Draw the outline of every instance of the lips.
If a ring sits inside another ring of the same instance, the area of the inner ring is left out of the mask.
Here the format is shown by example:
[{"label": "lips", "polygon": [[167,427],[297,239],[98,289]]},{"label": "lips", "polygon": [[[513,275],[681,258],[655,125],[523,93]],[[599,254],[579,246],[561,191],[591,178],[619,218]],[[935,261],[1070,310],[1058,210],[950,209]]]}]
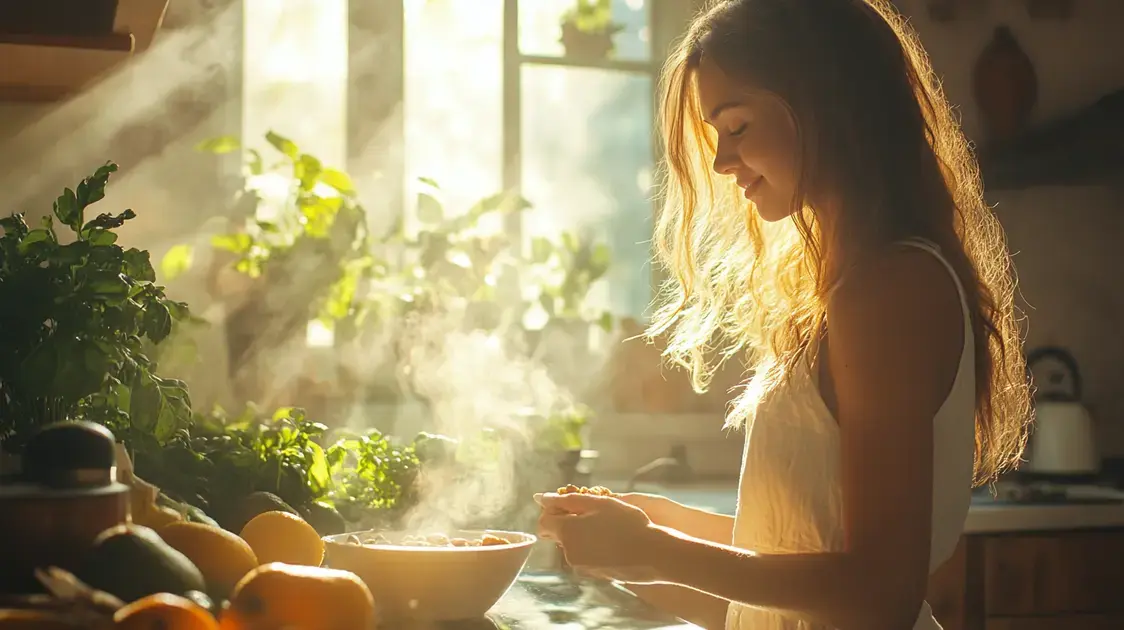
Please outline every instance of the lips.
[{"label": "lips", "polygon": [[759,189],[763,181],[763,176],[757,176],[744,183],[739,180],[738,185],[743,189],[743,193],[746,199],[751,199],[752,195]]}]

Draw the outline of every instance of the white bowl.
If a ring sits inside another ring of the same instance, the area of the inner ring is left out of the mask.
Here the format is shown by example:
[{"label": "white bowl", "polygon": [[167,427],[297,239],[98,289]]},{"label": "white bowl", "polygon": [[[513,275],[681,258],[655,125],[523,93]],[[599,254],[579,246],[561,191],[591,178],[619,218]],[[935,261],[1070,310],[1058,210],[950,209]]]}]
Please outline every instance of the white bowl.
[{"label": "white bowl", "polygon": [[346,541],[353,535],[361,539],[380,535],[389,541],[398,542],[412,533],[369,530],[324,537],[327,566],[352,572],[366,583],[373,595],[381,619],[411,619],[446,621],[482,618],[510,588],[527,561],[536,537],[527,533],[496,531],[454,530],[444,533],[450,538],[478,539],[486,533],[508,540],[510,544],[470,547],[419,547],[378,544],[357,545]]}]

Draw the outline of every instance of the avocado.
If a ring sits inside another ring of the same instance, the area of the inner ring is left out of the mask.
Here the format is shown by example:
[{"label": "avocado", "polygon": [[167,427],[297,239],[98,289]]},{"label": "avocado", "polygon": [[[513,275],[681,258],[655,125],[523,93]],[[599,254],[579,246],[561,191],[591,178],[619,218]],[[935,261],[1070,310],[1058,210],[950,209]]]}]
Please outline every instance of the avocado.
[{"label": "avocado", "polygon": [[205,590],[205,583],[201,572],[185,555],[168,545],[150,528],[134,525],[121,525],[103,531],[96,539],[76,574],[78,578],[90,586],[116,596],[127,603],[148,595],[164,592],[178,594]]},{"label": "avocado", "polygon": [[344,519],[337,510],[332,507],[318,503],[312,503],[303,509],[301,516],[322,536],[334,535],[344,533],[347,526]]},{"label": "avocado", "polygon": [[239,533],[248,522],[259,514],[271,511],[282,511],[301,516],[297,511],[278,496],[268,492],[260,491],[249,494],[218,511],[215,515],[222,527],[234,533]]}]

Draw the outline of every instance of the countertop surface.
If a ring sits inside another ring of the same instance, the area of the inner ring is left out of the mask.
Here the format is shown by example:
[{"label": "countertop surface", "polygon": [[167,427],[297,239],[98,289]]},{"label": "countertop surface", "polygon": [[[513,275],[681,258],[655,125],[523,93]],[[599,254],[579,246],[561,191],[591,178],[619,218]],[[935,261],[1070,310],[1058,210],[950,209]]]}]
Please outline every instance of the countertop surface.
[{"label": "countertop surface", "polygon": [[[1015,503],[993,500],[983,492],[974,496],[965,525],[965,533],[1002,533],[1070,530],[1124,527],[1124,500],[1059,503]],[[676,486],[662,486],[654,484],[638,484],[636,491],[662,494],[680,503],[723,514],[733,515],[736,509],[737,495],[736,481],[711,482]],[[626,483],[602,481],[602,483],[615,490],[626,488]]]},{"label": "countertop surface", "polygon": [[686,623],[655,609],[624,590],[602,581],[584,580],[560,572],[529,572],[525,571],[485,619],[435,624],[394,626],[403,630],[534,630],[550,628],[564,628],[570,630],[698,630],[697,626]]}]

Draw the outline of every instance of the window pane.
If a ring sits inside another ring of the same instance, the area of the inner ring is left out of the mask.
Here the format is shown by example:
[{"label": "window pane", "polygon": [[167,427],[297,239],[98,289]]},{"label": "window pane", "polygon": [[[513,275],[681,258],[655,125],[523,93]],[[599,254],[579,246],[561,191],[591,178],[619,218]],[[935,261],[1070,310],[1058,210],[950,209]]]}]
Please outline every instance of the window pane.
[{"label": "window pane", "polygon": [[618,315],[641,316],[651,297],[649,250],[652,226],[652,80],[648,75],[528,64],[522,68],[523,110],[523,191],[534,207],[523,219],[524,235],[556,236],[561,231],[589,228],[611,247],[613,260],[604,304]]},{"label": "window pane", "polygon": [[249,146],[261,148],[265,143],[264,136],[269,129],[289,137],[305,151],[332,165],[343,166],[346,154],[346,96],[348,41],[348,0],[244,0],[244,62],[243,137]]},{"label": "window pane", "polygon": [[500,191],[502,187],[502,50],[503,0],[407,0],[405,6],[405,123],[407,198],[411,205],[416,197],[418,176],[432,178],[441,186],[446,207],[450,213],[461,213],[480,198]]},{"label": "window pane", "polygon": [[[519,0],[519,44],[521,54],[539,56],[564,56],[564,51],[561,41],[561,25],[564,14],[575,6],[577,0]],[[647,61],[650,57],[649,0],[612,0],[612,20],[623,28],[613,36],[614,50],[610,57],[620,60]]]}]

